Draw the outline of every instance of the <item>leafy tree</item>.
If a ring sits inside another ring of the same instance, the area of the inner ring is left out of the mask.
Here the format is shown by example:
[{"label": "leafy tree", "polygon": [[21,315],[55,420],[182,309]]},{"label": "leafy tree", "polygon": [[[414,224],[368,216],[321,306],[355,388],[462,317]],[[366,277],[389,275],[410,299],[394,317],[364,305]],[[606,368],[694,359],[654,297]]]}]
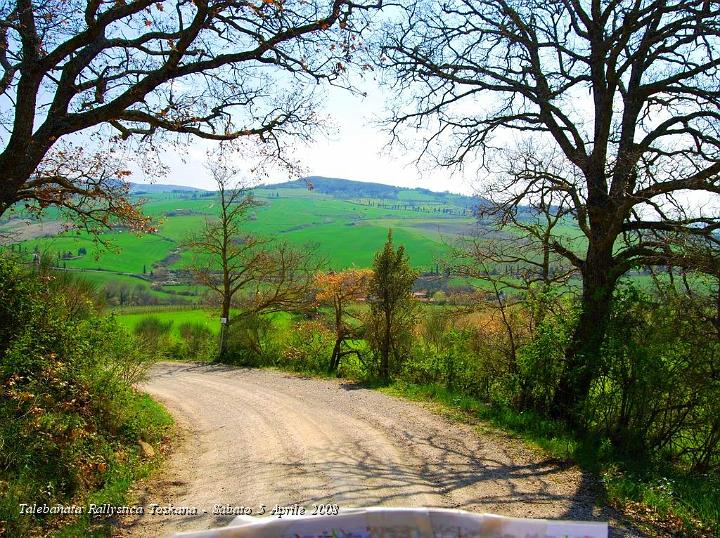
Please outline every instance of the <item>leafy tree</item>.
[{"label": "leafy tree", "polygon": [[107,300],[116,302],[119,306],[123,306],[129,304],[132,292],[130,286],[124,282],[110,281],[104,288],[104,293]]},{"label": "leafy tree", "polygon": [[372,271],[367,269],[349,269],[341,272],[318,273],[315,277],[315,285],[318,290],[316,298],[319,302],[332,305],[334,313],[334,327],[336,337],[329,366],[329,371],[335,371],[338,367],[342,357],[352,353],[359,353],[354,349],[343,350],[342,347],[348,338],[354,338],[357,332],[347,322],[348,317],[356,318],[347,310],[350,303],[367,297],[369,283],[373,275]]},{"label": "leafy tree", "polygon": [[392,231],[389,229],[387,240],[383,249],[376,254],[373,265],[373,276],[369,283],[370,316],[368,326],[368,339],[374,351],[378,354],[380,359],[379,372],[381,378],[387,380],[390,375],[390,357],[394,358],[395,364],[399,364],[406,350],[414,316],[415,304],[412,299],[412,287],[418,275],[411,268],[403,246],[394,249],[392,238]]},{"label": "leafy tree", "polygon": [[104,226],[112,213],[141,227],[145,222],[128,199],[126,159],[137,154],[138,166],[147,166],[165,141],[185,142],[188,136],[220,141],[244,138],[256,141],[269,153],[279,152],[286,138],[307,137],[316,125],[314,87],[322,81],[347,86],[344,75],[359,42],[357,34],[365,24],[363,14],[376,5],[348,0],[129,0],[115,1],[83,0],[10,0],[0,5],[0,124],[4,132],[0,146],[0,215],[20,201],[41,209],[50,205],[69,210],[86,222]]},{"label": "leafy tree", "polygon": [[504,145],[492,136],[515,137],[547,147],[563,165],[537,175],[532,168],[516,170],[513,187],[503,191],[509,200],[527,200],[543,184],[566,198],[587,245],[580,251],[558,239],[551,242],[553,251],[570,261],[583,276],[582,307],[553,407],[555,415],[573,420],[580,418],[582,405],[601,369],[600,352],[609,318],[611,299],[619,277],[633,268],[670,263],[680,267],[684,262],[683,252],[667,247],[663,234],[681,234],[719,241],[714,233],[720,226],[717,212],[688,211],[680,195],[691,190],[707,196],[720,193],[720,138],[718,128],[720,101],[720,5],[702,0],[623,0],[611,2],[472,0],[452,0],[436,3],[412,2],[406,5],[406,15],[390,26],[384,38],[382,61],[402,95],[389,123],[395,136],[401,136],[404,124],[420,130],[421,151],[446,166],[475,163],[489,174]]}]

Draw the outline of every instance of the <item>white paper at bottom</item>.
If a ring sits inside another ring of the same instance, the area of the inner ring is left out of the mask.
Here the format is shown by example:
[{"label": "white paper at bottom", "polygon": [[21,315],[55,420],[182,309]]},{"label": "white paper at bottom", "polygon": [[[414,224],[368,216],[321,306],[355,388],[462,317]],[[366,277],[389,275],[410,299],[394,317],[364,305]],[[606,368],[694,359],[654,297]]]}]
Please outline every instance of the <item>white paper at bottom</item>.
[{"label": "white paper at bottom", "polygon": [[286,516],[280,519],[274,517],[252,518],[245,517],[237,518],[227,527],[175,534],[176,537],[191,538],[608,538],[608,523],[560,521],[552,520],[510,518],[489,514],[475,514],[458,510],[390,508],[364,508],[344,511],[334,516]]}]

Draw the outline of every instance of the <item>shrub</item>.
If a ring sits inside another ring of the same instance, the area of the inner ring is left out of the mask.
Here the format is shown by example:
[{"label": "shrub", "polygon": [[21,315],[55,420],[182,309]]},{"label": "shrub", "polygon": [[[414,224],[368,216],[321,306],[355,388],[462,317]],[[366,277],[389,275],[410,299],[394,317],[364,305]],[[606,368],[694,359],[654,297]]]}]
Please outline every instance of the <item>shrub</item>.
[{"label": "shrub", "polygon": [[327,373],[327,359],[335,344],[335,334],[323,322],[316,320],[307,320],[294,323],[277,362],[283,366],[296,371],[310,371],[318,373]]},{"label": "shrub", "polygon": [[424,312],[422,317],[419,322],[419,334],[425,349],[436,353],[441,351],[448,343],[448,336],[449,330],[452,325],[452,316],[449,310],[442,308],[429,308]]},{"label": "shrub", "polygon": [[227,328],[227,353],[224,362],[249,366],[261,366],[273,364],[276,355],[273,345],[274,328],[271,317],[260,315],[247,315],[235,318]]},{"label": "shrub", "polygon": [[70,302],[55,282],[53,274],[35,275],[25,272],[11,260],[0,258],[0,315],[3,320],[0,342],[0,484],[0,524],[10,536],[30,534],[30,527],[38,524],[55,525],[50,517],[19,517],[19,502],[57,504],[76,504],[91,492],[103,488],[119,464],[118,455],[141,437],[150,442],[158,441],[162,432],[148,417],[131,385],[141,379],[151,360],[117,324],[113,318],[101,318],[91,310],[69,308]]},{"label": "shrub", "polygon": [[531,409],[543,413],[548,413],[562,370],[565,350],[572,334],[574,316],[569,311],[566,317],[545,316],[542,321],[535,329],[533,338],[518,350],[519,390],[517,405],[520,409]]},{"label": "shrub", "polygon": [[604,368],[602,376],[596,381],[588,408],[588,421],[597,429],[611,438],[616,446],[633,458],[663,454],[672,458],[680,458],[700,472],[720,466],[720,342],[710,320],[691,304],[694,299],[677,293],[668,293],[663,303],[630,287],[620,288],[614,299],[610,324],[603,350]]},{"label": "shrub", "polygon": [[171,345],[170,333],[173,322],[171,321],[164,322],[156,316],[148,316],[141,319],[134,328],[134,333],[137,339],[144,345],[148,352],[158,357],[163,357],[168,355]]},{"label": "shrub", "polygon": [[178,329],[182,342],[177,353],[178,358],[197,360],[209,360],[215,357],[217,353],[217,340],[214,334],[208,327],[201,323],[186,322],[179,325]]}]

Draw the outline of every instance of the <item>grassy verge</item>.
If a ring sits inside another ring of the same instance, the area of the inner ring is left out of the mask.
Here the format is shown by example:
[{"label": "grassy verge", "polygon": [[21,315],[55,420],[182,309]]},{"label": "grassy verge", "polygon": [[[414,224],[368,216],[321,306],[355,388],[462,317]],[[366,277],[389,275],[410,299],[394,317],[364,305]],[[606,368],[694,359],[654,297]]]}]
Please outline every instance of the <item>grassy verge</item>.
[{"label": "grassy verge", "polygon": [[[99,506],[106,504],[116,507],[129,506],[132,501],[128,495],[131,486],[137,481],[146,477],[162,463],[164,450],[173,426],[173,419],[161,405],[145,394],[136,393],[127,400],[126,414],[130,417],[124,437],[110,441],[113,457],[107,459],[102,482],[98,488],[83,492],[62,506],[80,506],[83,513],[51,516],[20,514],[20,503],[33,504],[32,494],[43,486],[18,476],[6,482],[0,479],[0,513],[5,522],[0,521],[0,535],[3,535],[3,524],[9,536],[51,536],[62,538],[85,536],[101,537],[110,536],[117,518],[91,515],[88,509],[91,504]],[[145,454],[140,446],[134,439],[142,439],[154,448],[154,455]]]},{"label": "grassy verge", "polygon": [[437,405],[440,412],[462,421],[481,420],[542,450],[550,457],[566,462],[576,463],[584,469],[599,475],[604,485],[604,497],[598,500],[619,509],[643,531],[652,536],[717,536],[720,532],[720,481],[709,476],[688,475],[677,469],[615,459],[609,444],[597,439],[581,439],[573,435],[561,424],[528,412],[521,413],[510,409],[491,406],[471,397],[459,394],[437,385],[417,385],[396,381],[389,385],[373,387],[383,392],[416,401],[431,402]]},{"label": "grassy verge", "polygon": [[158,403],[133,388],[140,381],[154,358],[112,318],[100,315],[92,291],[63,273],[61,278],[45,265],[30,271],[13,257],[0,257],[0,318],[3,322],[0,338],[0,536],[101,536],[110,534],[112,520],[93,517],[87,508],[91,504],[125,505],[128,489],[134,480],[146,475],[158,462],[159,449],[167,440],[173,420]]},{"label": "grassy verge", "polygon": [[[167,443],[168,435],[173,424],[172,418],[164,408],[147,395],[138,393],[132,402],[132,412],[137,421],[135,425],[141,438],[146,439],[155,449],[155,455],[148,458],[137,444],[119,446],[116,452],[117,459],[108,469],[106,481],[102,488],[89,494],[85,502],[86,507],[92,504],[99,506],[106,504],[113,506],[130,506],[133,500],[129,498],[128,493],[132,485],[139,480],[145,478],[161,464],[163,459],[163,450]],[[54,533],[56,537],[91,536],[110,536],[116,519],[112,517],[107,518],[88,515],[87,511],[77,520]]]}]

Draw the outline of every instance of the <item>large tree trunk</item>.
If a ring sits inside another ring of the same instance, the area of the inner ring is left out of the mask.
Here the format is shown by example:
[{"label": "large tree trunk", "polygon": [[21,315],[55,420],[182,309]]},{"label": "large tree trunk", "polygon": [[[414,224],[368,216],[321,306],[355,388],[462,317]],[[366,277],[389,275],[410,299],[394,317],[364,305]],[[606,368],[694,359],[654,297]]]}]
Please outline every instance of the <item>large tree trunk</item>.
[{"label": "large tree trunk", "polygon": [[611,302],[616,283],[613,268],[612,247],[599,246],[591,239],[587,253],[587,262],[582,270],[583,290],[580,316],[565,357],[565,364],[552,405],[552,412],[555,417],[565,420],[575,427],[582,427],[582,410],[589,394],[592,382],[596,379],[601,367],[601,347],[605,336],[610,314]]},{"label": "large tree trunk", "polygon": [[42,158],[42,152],[36,151],[30,152],[28,148],[21,148],[16,144],[8,147],[5,151],[0,154],[0,168],[3,172],[3,177],[0,181],[0,217],[17,201],[18,189],[28,180],[39,164]]},{"label": "large tree trunk", "polygon": [[20,78],[17,91],[19,98],[16,104],[13,131],[4,149],[0,154],[0,169],[3,175],[0,181],[0,217],[18,200],[18,192],[36,170],[60,134],[53,132],[52,122],[47,121],[33,133],[35,123],[36,105],[36,99],[43,77],[42,73],[37,73],[31,76],[25,75]]}]

